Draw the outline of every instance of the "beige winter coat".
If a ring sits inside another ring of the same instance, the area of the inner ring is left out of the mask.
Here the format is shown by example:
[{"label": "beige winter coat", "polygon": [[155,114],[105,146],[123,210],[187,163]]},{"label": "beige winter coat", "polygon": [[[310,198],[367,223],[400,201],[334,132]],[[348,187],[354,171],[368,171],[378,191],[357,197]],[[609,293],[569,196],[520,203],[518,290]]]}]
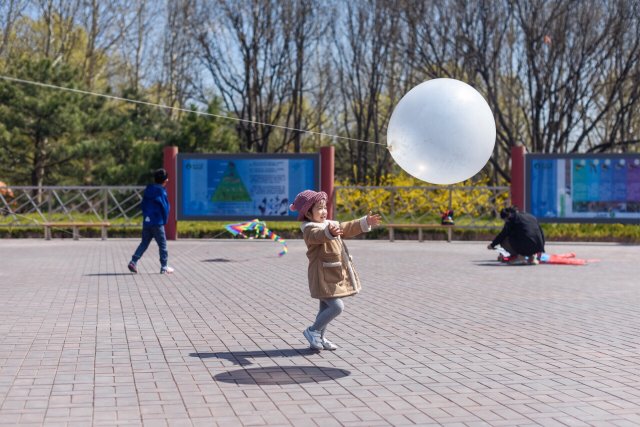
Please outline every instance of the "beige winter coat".
[{"label": "beige winter coat", "polygon": [[327,220],[323,223],[309,222],[302,223],[301,227],[304,239],[308,249],[307,254],[309,261],[308,274],[309,286],[311,297],[320,299],[342,297],[357,294],[361,287],[360,281],[346,247],[340,236],[336,237],[332,236],[327,227],[329,223],[339,225],[345,238],[352,237],[371,230],[364,216],[360,219],[341,223]]}]

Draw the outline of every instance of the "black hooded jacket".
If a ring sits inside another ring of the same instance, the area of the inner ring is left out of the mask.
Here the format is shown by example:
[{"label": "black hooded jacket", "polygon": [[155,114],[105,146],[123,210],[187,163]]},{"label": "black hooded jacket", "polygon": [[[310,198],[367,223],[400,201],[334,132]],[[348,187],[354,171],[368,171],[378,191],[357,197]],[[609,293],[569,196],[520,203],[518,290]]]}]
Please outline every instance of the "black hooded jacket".
[{"label": "black hooded jacket", "polygon": [[523,212],[515,212],[508,217],[502,230],[491,243],[492,248],[501,243],[507,238],[515,251],[519,254],[524,256],[528,256],[544,251],[545,240],[543,232],[536,218],[530,214]]}]

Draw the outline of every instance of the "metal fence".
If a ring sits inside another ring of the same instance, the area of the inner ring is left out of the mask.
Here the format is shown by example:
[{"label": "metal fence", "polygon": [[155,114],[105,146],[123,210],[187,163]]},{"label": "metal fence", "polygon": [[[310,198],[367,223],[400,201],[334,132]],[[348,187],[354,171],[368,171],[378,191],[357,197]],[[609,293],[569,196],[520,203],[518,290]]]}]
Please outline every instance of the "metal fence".
[{"label": "metal fence", "polygon": [[[408,187],[386,186],[337,186],[334,192],[335,217],[342,220],[356,218],[372,211],[381,214],[385,224],[438,224],[443,211],[454,210],[456,228],[488,229],[502,226],[498,213],[500,208],[509,204],[509,187],[471,186],[416,186]],[[35,226],[45,222],[68,221],[110,222],[121,227],[139,226],[141,222],[140,204],[145,186],[17,186],[13,187],[0,187],[0,227]]]},{"label": "metal fence", "polygon": [[114,222],[123,227],[132,226],[138,226],[141,222],[141,214],[139,206],[145,186],[45,186],[41,187],[25,186],[13,186],[9,187],[0,187],[0,226],[8,227],[38,225],[40,223],[60,221],[81,221]]}]

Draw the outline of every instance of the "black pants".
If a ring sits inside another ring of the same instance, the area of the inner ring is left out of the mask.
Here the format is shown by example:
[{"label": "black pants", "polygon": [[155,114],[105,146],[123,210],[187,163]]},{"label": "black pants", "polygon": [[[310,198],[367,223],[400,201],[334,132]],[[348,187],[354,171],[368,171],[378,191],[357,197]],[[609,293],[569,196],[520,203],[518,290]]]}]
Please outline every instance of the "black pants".
[{"label": "black pants", "polygon": [[518,255],[518,254],[513,247],[508,236],[501,242],[501,245],[504,249],[508,251],[511,257],[514,257]]},{"label": "black pants", "polygon": [[531,254],[519,254],[514,248],[511,242],[510,241],[509,237],[506,237],[501,244],[502,247],[509,252],[511,257],[514,257],[518,255],[526,256],[530,256],[534,254],[535,254],[535,252]]}]

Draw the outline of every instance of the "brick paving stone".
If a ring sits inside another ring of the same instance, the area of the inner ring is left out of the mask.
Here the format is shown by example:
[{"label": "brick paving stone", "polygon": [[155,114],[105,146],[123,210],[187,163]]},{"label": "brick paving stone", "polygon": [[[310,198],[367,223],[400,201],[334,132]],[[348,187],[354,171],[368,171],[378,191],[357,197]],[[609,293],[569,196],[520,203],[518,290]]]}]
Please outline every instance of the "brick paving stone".
[{"label": "brick paving stone", "polygon": [[583,267],[561,266],[512,267],[498,264],[484,242],[351,241],[350,248],[364,286],[359,296],[345,299],[345,312],[329,327],[327,334],[340,348],[334,352],[310,353],[301,331],[312,322],[318,304],[308,296],[304,242],[292,239],[287,256],[277,257],[277,246],[270,241],[184,240],[169,242],[170,259],[177,271],[171,276],[157,274],[157,252],[152,246],[140,263],[140,274],[131,275],[125,267],[138,239],[24,240],[0,240],[0,295],[0,425],[91,425],[348,426],[428,425],[465,426],[640,426],[640,347],[637,245],[549,243],[549,252],[576,252],[579,257],[601,260]]}]

